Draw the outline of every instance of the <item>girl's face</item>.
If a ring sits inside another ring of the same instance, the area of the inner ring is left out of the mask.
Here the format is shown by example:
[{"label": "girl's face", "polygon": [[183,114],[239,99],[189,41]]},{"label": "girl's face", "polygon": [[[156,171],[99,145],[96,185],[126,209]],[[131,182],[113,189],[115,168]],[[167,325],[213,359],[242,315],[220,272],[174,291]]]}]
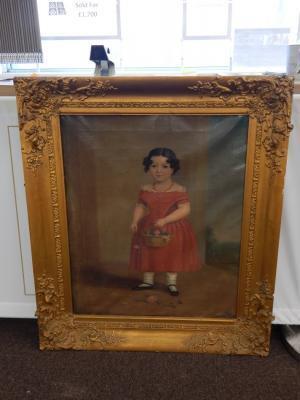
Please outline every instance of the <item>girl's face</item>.
[{"label": "girl's face", "polygon": [[152,163],[149,168],[148,172],[155,182],[160,183],[162,183],[169,180],[171,177],[173,173],[173,169],[170,165],[166,157],[162,156],[155,156],[151,158]]}]

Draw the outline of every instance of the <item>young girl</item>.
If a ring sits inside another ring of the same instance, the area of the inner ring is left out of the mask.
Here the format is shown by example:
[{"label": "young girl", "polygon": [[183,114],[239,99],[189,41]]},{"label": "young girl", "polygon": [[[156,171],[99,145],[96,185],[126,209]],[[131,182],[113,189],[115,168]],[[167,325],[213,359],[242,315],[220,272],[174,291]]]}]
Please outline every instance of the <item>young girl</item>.
[{"label": "young girl", "polygon": [[[152,289],[154,285],[154,273],[159,272],[166,272],[166,283],[170,294],[177,297],[179,293],[176,284],[178,272],[196,271],[200,266],[195,235],[191,226],[186,218],[190,212],[190,205],[188,196],[185,188],[174,181],[173,176],[180,168],[180,163],[173,151],[167,148],[156,148],[151,150],[143,162],[144,170],[152,177],[152,184],[144,185],[140,190],[138,202],[135,207],[131,227],[133,234],[130,259],[130,268],[144,272],[142,283],[132,289],[139,290]],[[166,245],[162,247],[152,247],[146,240],[145,235],[150,232],[157,237],[168,237]]]}]

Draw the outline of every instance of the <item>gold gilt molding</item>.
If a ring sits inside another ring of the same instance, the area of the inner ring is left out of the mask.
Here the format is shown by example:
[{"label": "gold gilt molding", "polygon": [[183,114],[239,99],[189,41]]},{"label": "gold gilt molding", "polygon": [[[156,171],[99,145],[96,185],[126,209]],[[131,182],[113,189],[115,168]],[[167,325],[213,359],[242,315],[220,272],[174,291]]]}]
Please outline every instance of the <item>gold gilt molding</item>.
[{"label": "gold gilt molding", "polygon": [[26,161],[26,167],[32,171],[36,173],[38,167],[42,164],[42,160],[44,155],[44,149],[46,145],[47,141],[45,134],[46,130],[42,123],[39,121],[35,121],[37,122],[32,122],[26,125],[26,127],[24,130],[25,136],[25,140],[22,149],[23,154]]},{"label": "gold gilt molding", "polygon": [[284,142],[287,142],[290,133],[293,128],[292,124],[288,122],[288,116],[282,113],[274,117],[270,127],[272,131],[272,135],[266,136],[263,141],[263,145],[266,155],[266,163],[267,167],[271,168],[272,172],[277,173],[281,173],[283,169],[282,166],[281,160],[285,158],[287,153],[286,147],[283,149]]},{"label": "gold gilt molding", "polygon": [[212,331],[206,331],[202,334],[200,333],[192,334],[189,338],[185,340],[184,344],[189,352],[233,354],[248,354],[264,356],[268,355],[269,351],[269,342],[272,318],[272,303],[273,301],[272,288],[268,281],[257,283],[257,293],[253,294],[250,301],[249,313],[247,317],[237,319],[236,323],[230,328],[226,327],[217,329],[214,327]]},{"label": "gold gilt molding", "polygon": [[188,86],[189,90],[193,91],[198,95],[202,97],[217,97],[221,99],[225,102],[233,96],[237,96],[235,101],[239,101],[238,96],[245,96],[250,98],[245,101],[251,104],[253,96],[260,98],[262,104],[271,112],[277,113],[283,110],[288,105],[289,99],[293,91],[293,79],[284,75],[282,76],[277,76],[276,79],[261,78],[241,77],[236,77],[233,79],[229,77],[215,77],[203,80],[198,80],[195,84]]},{"label": "gold gilt molding", "polygon": [[245,287],[245,296],[244,311],[245,315],[247,315],[250,302],[251,290],[253,276],[254,270],[255,250],[256,234],[256,221],[257,207],[259,184],[260,171],[261,157],[261,152],[262,126],[258,125],[255,140],[255,147],[253,169],[252,179],[251,186],[251,190],[249,214],[249,226],[247,236],[247,242],[248,244],[246,258],[246,264]]},{"label": "gold gilt molding", "polygon": [[[118,90],[123,95],[130,90],[126,87],[117,88],[108,80],[89,78],[55,78],[51,79],[21,78],[16,78],[14,82],[16,89],[19,114],[20,128],[29,121],[38,120],[46,121],[50,116],[58,113],[60,107],[67,107],[74,104],[78,107],[105,108],[109,107],[118,108],[192,108],[229,107],[237,108],[242,107],[248,107],[250,118],[256,118],[259,123],[266,125],[265,132],[269,133],[271,128],[272,135],[266,133],[262,143],[266,154],[266,165],[275,173],[281,173],[283,169],[281,164],[286,155],[286,143],[292,126],[289,122],[291,103],[291,98],[293,90],[293,79],[286,76],[276,76],[277,79],[245,77],[212,77],[197,81],[186,88],[191,94],[193,92],[204,99],[199,102],[180,103],[152,102],[136,102],[116,101],[108,103],[94,102],[87,104],[86,100],[104,97]],[[32,155],[28,160],[27,165],[33,165],[35,170],[41,163],[42,154],[37,152],[34,142],[32,145]],[[132,85],[138,87],[136,91],[141,100],[148,94],[147,89],[142,92],[138,82],[133,82]],[[208,100],[204,97],[216,98],[217,101]],[[149,84],[149,93],[152,89]],[[180,88],[184,94],[184,88]],[[167,91],[171,89],[167,87]]]},{"label": "gold gilt molding", "polygon": [[[60,312],[59,297],[56,292],[54,279],[43,276],[37,279],[38,285],[37,295],[38,307],[38,317],[40,333],[40,349],[92,349],[106,350],[127,342],[125,331],[129,329],[156,329],[176,330],[184,328],[188,333],[194,325],[169,324],[151,323],[135,322],[124,324],[105,323],[105,328],[94,322],[75,321],[73,314]],[[272,303],[273,299],[271,286],[266,280],[257,284],[257,293],[253,294],[251,298],[248,317],[236,319],[231,326],[216,327],[212,324],[212,330],[207,330],[207,326],[198,327],[197,332],[192,334],[183,341],[183,351],[190,352],[200,352],[228,354],[249,354],[265,356],[269,351],[269,341],[272,317]]]},{"label": "gold gilt molding", "polygon": [[274,319],[272,314],[273,296],[273,292],[271,284],[266,280],[256,283],[257,288],[257,292],[251,296],[249,310],[247,317],[241,318],[237,321],[239,322],[237,328],[236,336],[237,340],[233,343],[235,347],[239,347],[243,352],[263,356],[268,355],[269,351],[269,346],[271,327],[271,323]]},{"label": "gold gilt molding", "polygon": [[[20,78],[15,80],[22,138],[22,150],[27,170],[25,174],[32,232],[39,328],[41,349],[87,349],[152,350],[267,355],[272,318],[273,280],[275,268],[276,237],[280,212],[284,165],[286,160],[286,148],[291,127],[289,121],[293,80],[286,77],[248,77],[235,78],[208,77],[198,80],[194,77],[158,79],[152,78],[129,79],[116,77],[111,79],[95,78]],[[72,287],[69,264],[71,260],[68,251],[68,230],[64,187],[63,164],[59,134],[59,113],[73,115],[113,115],[145,115],[248,115],[250,120],[247,151],[244,207],[243,216],[241,265],[237,301],[237,314],[235,319],[177,317],[101,315],[75,315],[72,310]],[[267,276],[271,277],[269,281],[263,279]]]},{"label": "gold gilt molding", "polygon": [[55,153],[53,136],[50,125],[48,123],[47,130],[48,158],[49,168],[49,181],[50,193],[52,216],[54,238],[57,279],[58,289],[60,301],[60,308],[62,312],[64,309],[64,296],[63,273],[63,247],[62,243],[61,226],[61,217],[60,215],[61,211],[59,205],[59,199],[57,179],[58,179]]},{"label": "gold gilt molding", "polygon": [[101,350],[105,350],[125,342],[125,338],[119,331],[108,330],[99,328],[96,323],[90,322],[77,322],[72,314],[68,313],[62,312],[60,308],[60,300],[55,288],[55,282],[53,278],[49,278],[45,274],[36,280],[38,288],[36,292],[38,308],[37,315],[39,324],[40,340],[40,346],[41,350],[50,349],[90,349],[94,347]]},{"label": "gold gilt molding", "polygon": [[290,117],[291,101],[294,85],[294,81],[291,77],[284,76],[278,76],[276,80],[267,78],[256,79],[243,77],[232,79],[225,77],[219,77],[209,80],[199,80],[194,84],[187,88],[201,97],[210,96],[219,98],[227,105],[237,106],[242,104],[250,109],[249,114],[251,118],[256,118],[259,123],[265,125],[265,132],[272,132],[272,135],[265,135],[262,143],[265,151],[266,159],[266,166],[272,170],[272,173],[281,173],[283,170],[282,165],[282,161],[286,156],[286,152],[287,142],[292,126],[289,121]]},{"label": "gold gilt molding", "polygon": [[49,116],[58,113],[58,109],[66,102],[72,101],[75,97],[78,101],[82,101],[90,97],[103,97],[113,91],[118,89],[113,86],[109,80],[103,80],[88,78],[55,78],[51,79],[21,78],[15,78],[14,83],[16,89],[19,114],[20,128],[27,122],[36,118],[47,120]]},{"label": "gold gilt molding", "polygon": [[20,130],[24,127],[26,147],[23,151],[26,161],[26,167],[36,173],[38,167],[42,165],[43,153],[44,148],[48,143],[45,137],[45,128],[43,125],[48,124],[50,116],[58,114],[60,107],[66,102],[70,102],[74,99],[81,101],[93,96],[103,97],[112,91],[118,90],[107,80],[103,81],[90,79],[64,78],[41,80],[33,78],[17,78],[13,81],[16,88]]}]

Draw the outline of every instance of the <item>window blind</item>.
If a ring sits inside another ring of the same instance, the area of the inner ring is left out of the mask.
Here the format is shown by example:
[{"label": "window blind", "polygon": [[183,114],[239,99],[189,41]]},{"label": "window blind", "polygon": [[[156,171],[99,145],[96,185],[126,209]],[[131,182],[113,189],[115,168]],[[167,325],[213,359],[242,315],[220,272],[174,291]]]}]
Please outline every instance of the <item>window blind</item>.
[{"label": "window blind", "polygon": [[42,50],[39,25],[37,4],[35,0],[0,0],[0,63],[38,63],[42,62]]}]

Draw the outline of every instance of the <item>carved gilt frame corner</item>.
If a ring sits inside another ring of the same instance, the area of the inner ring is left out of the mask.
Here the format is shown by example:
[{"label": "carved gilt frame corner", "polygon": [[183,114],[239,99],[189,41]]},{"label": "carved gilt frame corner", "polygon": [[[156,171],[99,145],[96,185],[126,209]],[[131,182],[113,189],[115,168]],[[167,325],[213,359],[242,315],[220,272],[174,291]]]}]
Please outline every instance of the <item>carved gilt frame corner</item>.
[{"label": "carved gilt frame corner", "polygon": [[[289,133],[291,129],[290,119],[293,82],[291,78],[284,76],[244,76],[240,77],[110,77],[16,78],[14,82],[16,89],[30,226],[41,349],[82,349],[204,352],[211,353],[268,355],[269,347],[273,297],[282,202],[282,195]],[[244,196],[237,310],[236,318],[164,317],[96,315],[79,315],[73,313],[65,194],[60,135],[60,115],[104,114],[112,116],[120,114],[135,115],[163,114],[192,115],[240,114],[249,116],[245,189]]]}]

